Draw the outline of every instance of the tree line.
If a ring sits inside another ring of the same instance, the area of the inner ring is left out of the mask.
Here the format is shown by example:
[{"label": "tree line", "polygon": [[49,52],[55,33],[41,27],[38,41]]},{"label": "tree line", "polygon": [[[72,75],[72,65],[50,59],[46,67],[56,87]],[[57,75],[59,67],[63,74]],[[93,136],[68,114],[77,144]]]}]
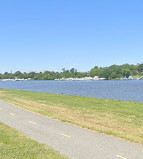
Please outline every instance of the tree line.
[{"label": "tree line", "polygon": [[23,79],[21,78],[27,79],[29,78],[35,80],[51,80],[65,78],[79,78],[92,76],[91,77],[97,76],[101,78],[104,78],[108,80],[113,79],[118,79],[122,77],[127,77],[127,78],[132,75],[132,76],[139,75],[143,76],[143,64],[137,65],[124,64],[122,65],[112,65],[108,67],[100,67],[96,66],[89,71],[87,72],[78,72],[77,69],[73,68],[69,70],[66,70],[64,67],[61,71],[61,72],[48,71],[36,73],[36,72],[25,73],[27,72],[21,73],[23,72],[18,71],[14,73],[10,73],[6,72],[4,74],[0,74],[0,79],[13,79],[18,78]]}]

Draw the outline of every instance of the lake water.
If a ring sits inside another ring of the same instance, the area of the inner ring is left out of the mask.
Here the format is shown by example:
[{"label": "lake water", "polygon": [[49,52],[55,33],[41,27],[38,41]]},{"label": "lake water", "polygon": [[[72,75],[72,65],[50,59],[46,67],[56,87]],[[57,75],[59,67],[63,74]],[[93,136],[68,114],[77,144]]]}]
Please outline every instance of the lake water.
[{"label": "lake water", "polygon": [[129,101],[133,101],[142,102],[143,104],[143,81],[134,80],[132,81],[0,81],[0,88],[10,89],[21,90],[31,91],[38,92],[52,93],[57,94],[74,95],[80,96],[93,97],[105,99],[112,99]]}]

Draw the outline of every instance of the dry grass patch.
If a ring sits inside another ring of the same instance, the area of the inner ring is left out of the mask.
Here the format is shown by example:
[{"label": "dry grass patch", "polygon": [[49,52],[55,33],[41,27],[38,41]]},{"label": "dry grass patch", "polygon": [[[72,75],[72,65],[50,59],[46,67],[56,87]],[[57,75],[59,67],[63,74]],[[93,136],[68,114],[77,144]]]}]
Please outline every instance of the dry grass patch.
[{"label": "dry grass patch", "polygon": [[118,101],[109,100],[105,100],[89,98],[70,96],[64,96],[48,94],[31,92],[26,93],[25,91],[14,91],[10,90],[0,94],[0,98],[10,103],[14,104],[23,108],[43,115],[66,122],[67,122],[93,130],[123,138],[131,141],[143,144],[143,112],[141,112],[143,106],[142,104]]}]

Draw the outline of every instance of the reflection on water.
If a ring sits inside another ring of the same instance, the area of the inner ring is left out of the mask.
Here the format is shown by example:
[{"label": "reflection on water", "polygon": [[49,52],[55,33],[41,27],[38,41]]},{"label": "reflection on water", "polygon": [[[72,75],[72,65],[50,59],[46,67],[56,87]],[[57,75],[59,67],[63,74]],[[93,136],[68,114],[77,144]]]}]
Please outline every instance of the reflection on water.
[{"label": "reflection on water", "polygon": [[93,97],[107,99],[113,99],[131,101],[143,102],[143,81],[6,81],[4,82],[0,81],[0,88],[13,89],[18,90],[22,90],[40,92],[50,93],[61,94],[75,95],[80,96]]}]

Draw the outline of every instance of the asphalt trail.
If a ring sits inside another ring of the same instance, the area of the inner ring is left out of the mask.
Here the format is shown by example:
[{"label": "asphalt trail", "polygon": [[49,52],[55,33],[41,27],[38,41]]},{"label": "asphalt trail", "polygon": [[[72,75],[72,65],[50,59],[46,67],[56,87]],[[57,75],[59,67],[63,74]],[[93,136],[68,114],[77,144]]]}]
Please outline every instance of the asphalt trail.
[{"label": "asphalt trail", "polygon": [[88,130],[66,123],[61,122],[57,120],[52,119],[24,110],[2,101],[0,101],[0,122],[1,122],[24,133],[31,138],[45,144],[71,159],[143,159],[143,146],[141,145],[132,143],[116,138]]}]

